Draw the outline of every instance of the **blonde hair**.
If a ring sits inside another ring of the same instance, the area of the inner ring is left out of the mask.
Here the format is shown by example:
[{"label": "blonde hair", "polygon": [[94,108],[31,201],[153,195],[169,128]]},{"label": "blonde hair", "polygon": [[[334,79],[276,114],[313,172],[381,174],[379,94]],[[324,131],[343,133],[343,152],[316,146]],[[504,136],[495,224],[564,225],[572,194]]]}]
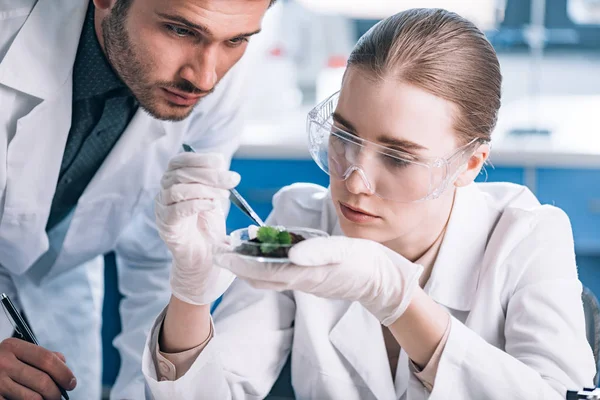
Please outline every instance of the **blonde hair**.
[{"label": "blonde hair", "polygon": [[454,104],[459,112],[455,116],[454,127],[460,141],[469,142],[477,137],[488,141],[496,123],[501,101],[501,84],[502,78],[498,61],[495,51],[483,33],[474,24],[455,13],[440,9],[411,9],[397,14],[380,22],[372,28],[360,39],[349,57],[348,66],[361,69],[369,77],[377,81],[392,78],[413,85]]}]

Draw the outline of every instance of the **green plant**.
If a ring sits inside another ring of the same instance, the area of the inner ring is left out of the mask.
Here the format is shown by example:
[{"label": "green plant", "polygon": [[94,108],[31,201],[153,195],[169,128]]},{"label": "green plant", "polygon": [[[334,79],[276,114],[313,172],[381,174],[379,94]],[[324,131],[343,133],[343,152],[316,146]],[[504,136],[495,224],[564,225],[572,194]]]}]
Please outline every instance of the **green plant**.
[{"label": "green plant", "polygon": [[263,226],[258,229],[257,234],[257,239],[261,244],[260,248],[263,253],[267,254],[272,252],[282,245],[292,245],[292,238],[289,232],[280,230],[275,227]]}]

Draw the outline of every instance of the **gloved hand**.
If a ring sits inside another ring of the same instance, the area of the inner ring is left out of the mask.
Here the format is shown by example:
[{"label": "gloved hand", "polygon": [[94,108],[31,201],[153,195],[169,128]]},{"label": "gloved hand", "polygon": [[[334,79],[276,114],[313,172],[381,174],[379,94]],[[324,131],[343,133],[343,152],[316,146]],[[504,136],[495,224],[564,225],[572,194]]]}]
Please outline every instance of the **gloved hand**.
[{"label": "gloved hand", "polygon": [[168,247],[173,256],[173,262],[170,281],[173,295],[185,302],[198,305],[209,304],[222,295],[231,283],[234,277],[229,271],[214,267],[212,257],[212,245],[216,240],[220,240],[226,235],[223,207],[229,196],[228,190],[236,186],[240,180],[239,174],[227,170],[224,157],[219,154],[182,153],[172,159],[161,181],[162,189],[155,199],[155,211],[158,230],[161,237]]},{"label": "gloved hand", "polygon": [[387,327],[400,317],[406,310],[424,267],[409,261],[397,253],[378,243],[369,240],[349,238],[341,236],[332,237],[308,239],[292,247],[289,253],[290,264],[262,263],[242,257],[232,252],[216,252],[215,259],[216,265],[227,269],[257,288],[281,291],[286,290],[297,290],[321,297],[359,302]]}]

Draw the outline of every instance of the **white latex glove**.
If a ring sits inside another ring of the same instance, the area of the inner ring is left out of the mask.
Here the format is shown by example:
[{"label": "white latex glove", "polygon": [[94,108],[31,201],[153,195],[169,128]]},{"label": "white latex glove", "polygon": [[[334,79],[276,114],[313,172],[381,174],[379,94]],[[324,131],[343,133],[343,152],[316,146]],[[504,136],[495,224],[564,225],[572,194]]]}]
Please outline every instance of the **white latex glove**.
[{"label": "white latex glove", "polygon": [[215,241],[223,238],[226,233],[223,207],[229,196],[229,189],[235,187],[240,181],[239,174],[227,170],[224,157],[218,154],[182,153],[172,159],[161,181],[162,190],[155,199],[155,211],[158,230],[161,237],[167,245],[173,257],[170,282],[173,295],[185,302],[198,305],[209,304],[222,295],[231,283],[234,277],[230,272],[213,266],[212,253],[212,246]]},{"label": "white latex glove", "polygon": [[215,259],[216,265],[227,269],[257,288],[281,291],[286,290],[296,290],[327,298],[359,302],[381,321],[383,325],[388,326],[398,319],[406,310],[424,267],[407,260],[397,253],[378,243],[369,240],[348,238],[341,236],[332,237],[308,239],[292,247],[289,253],[291,264],[263,263],[243,258],[232,252],[217,252]]}]

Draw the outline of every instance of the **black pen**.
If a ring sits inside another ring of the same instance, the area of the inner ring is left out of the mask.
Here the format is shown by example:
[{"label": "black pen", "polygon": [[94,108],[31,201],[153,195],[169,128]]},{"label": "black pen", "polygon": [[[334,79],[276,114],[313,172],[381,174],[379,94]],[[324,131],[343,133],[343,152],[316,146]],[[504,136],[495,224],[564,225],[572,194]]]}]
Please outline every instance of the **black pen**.
[{"label": "black pen", "polygon": [[[6,294],[2,293],[0,296],[0,300],[2,305],[13,321],[15,325],[15,329],[22,339],[28,342],[39,346],[37,339],[28,325],[14,306],[11,300]],[[62,396],[67,400],[69,400],[69,397],[64,389],[57,384]]]},{"label": "black pen", "polygon": [[591,400],[596,400],[600,399],[600,388],[585,388],[580,391],[567,391],[566,400],[586,399]]}]

